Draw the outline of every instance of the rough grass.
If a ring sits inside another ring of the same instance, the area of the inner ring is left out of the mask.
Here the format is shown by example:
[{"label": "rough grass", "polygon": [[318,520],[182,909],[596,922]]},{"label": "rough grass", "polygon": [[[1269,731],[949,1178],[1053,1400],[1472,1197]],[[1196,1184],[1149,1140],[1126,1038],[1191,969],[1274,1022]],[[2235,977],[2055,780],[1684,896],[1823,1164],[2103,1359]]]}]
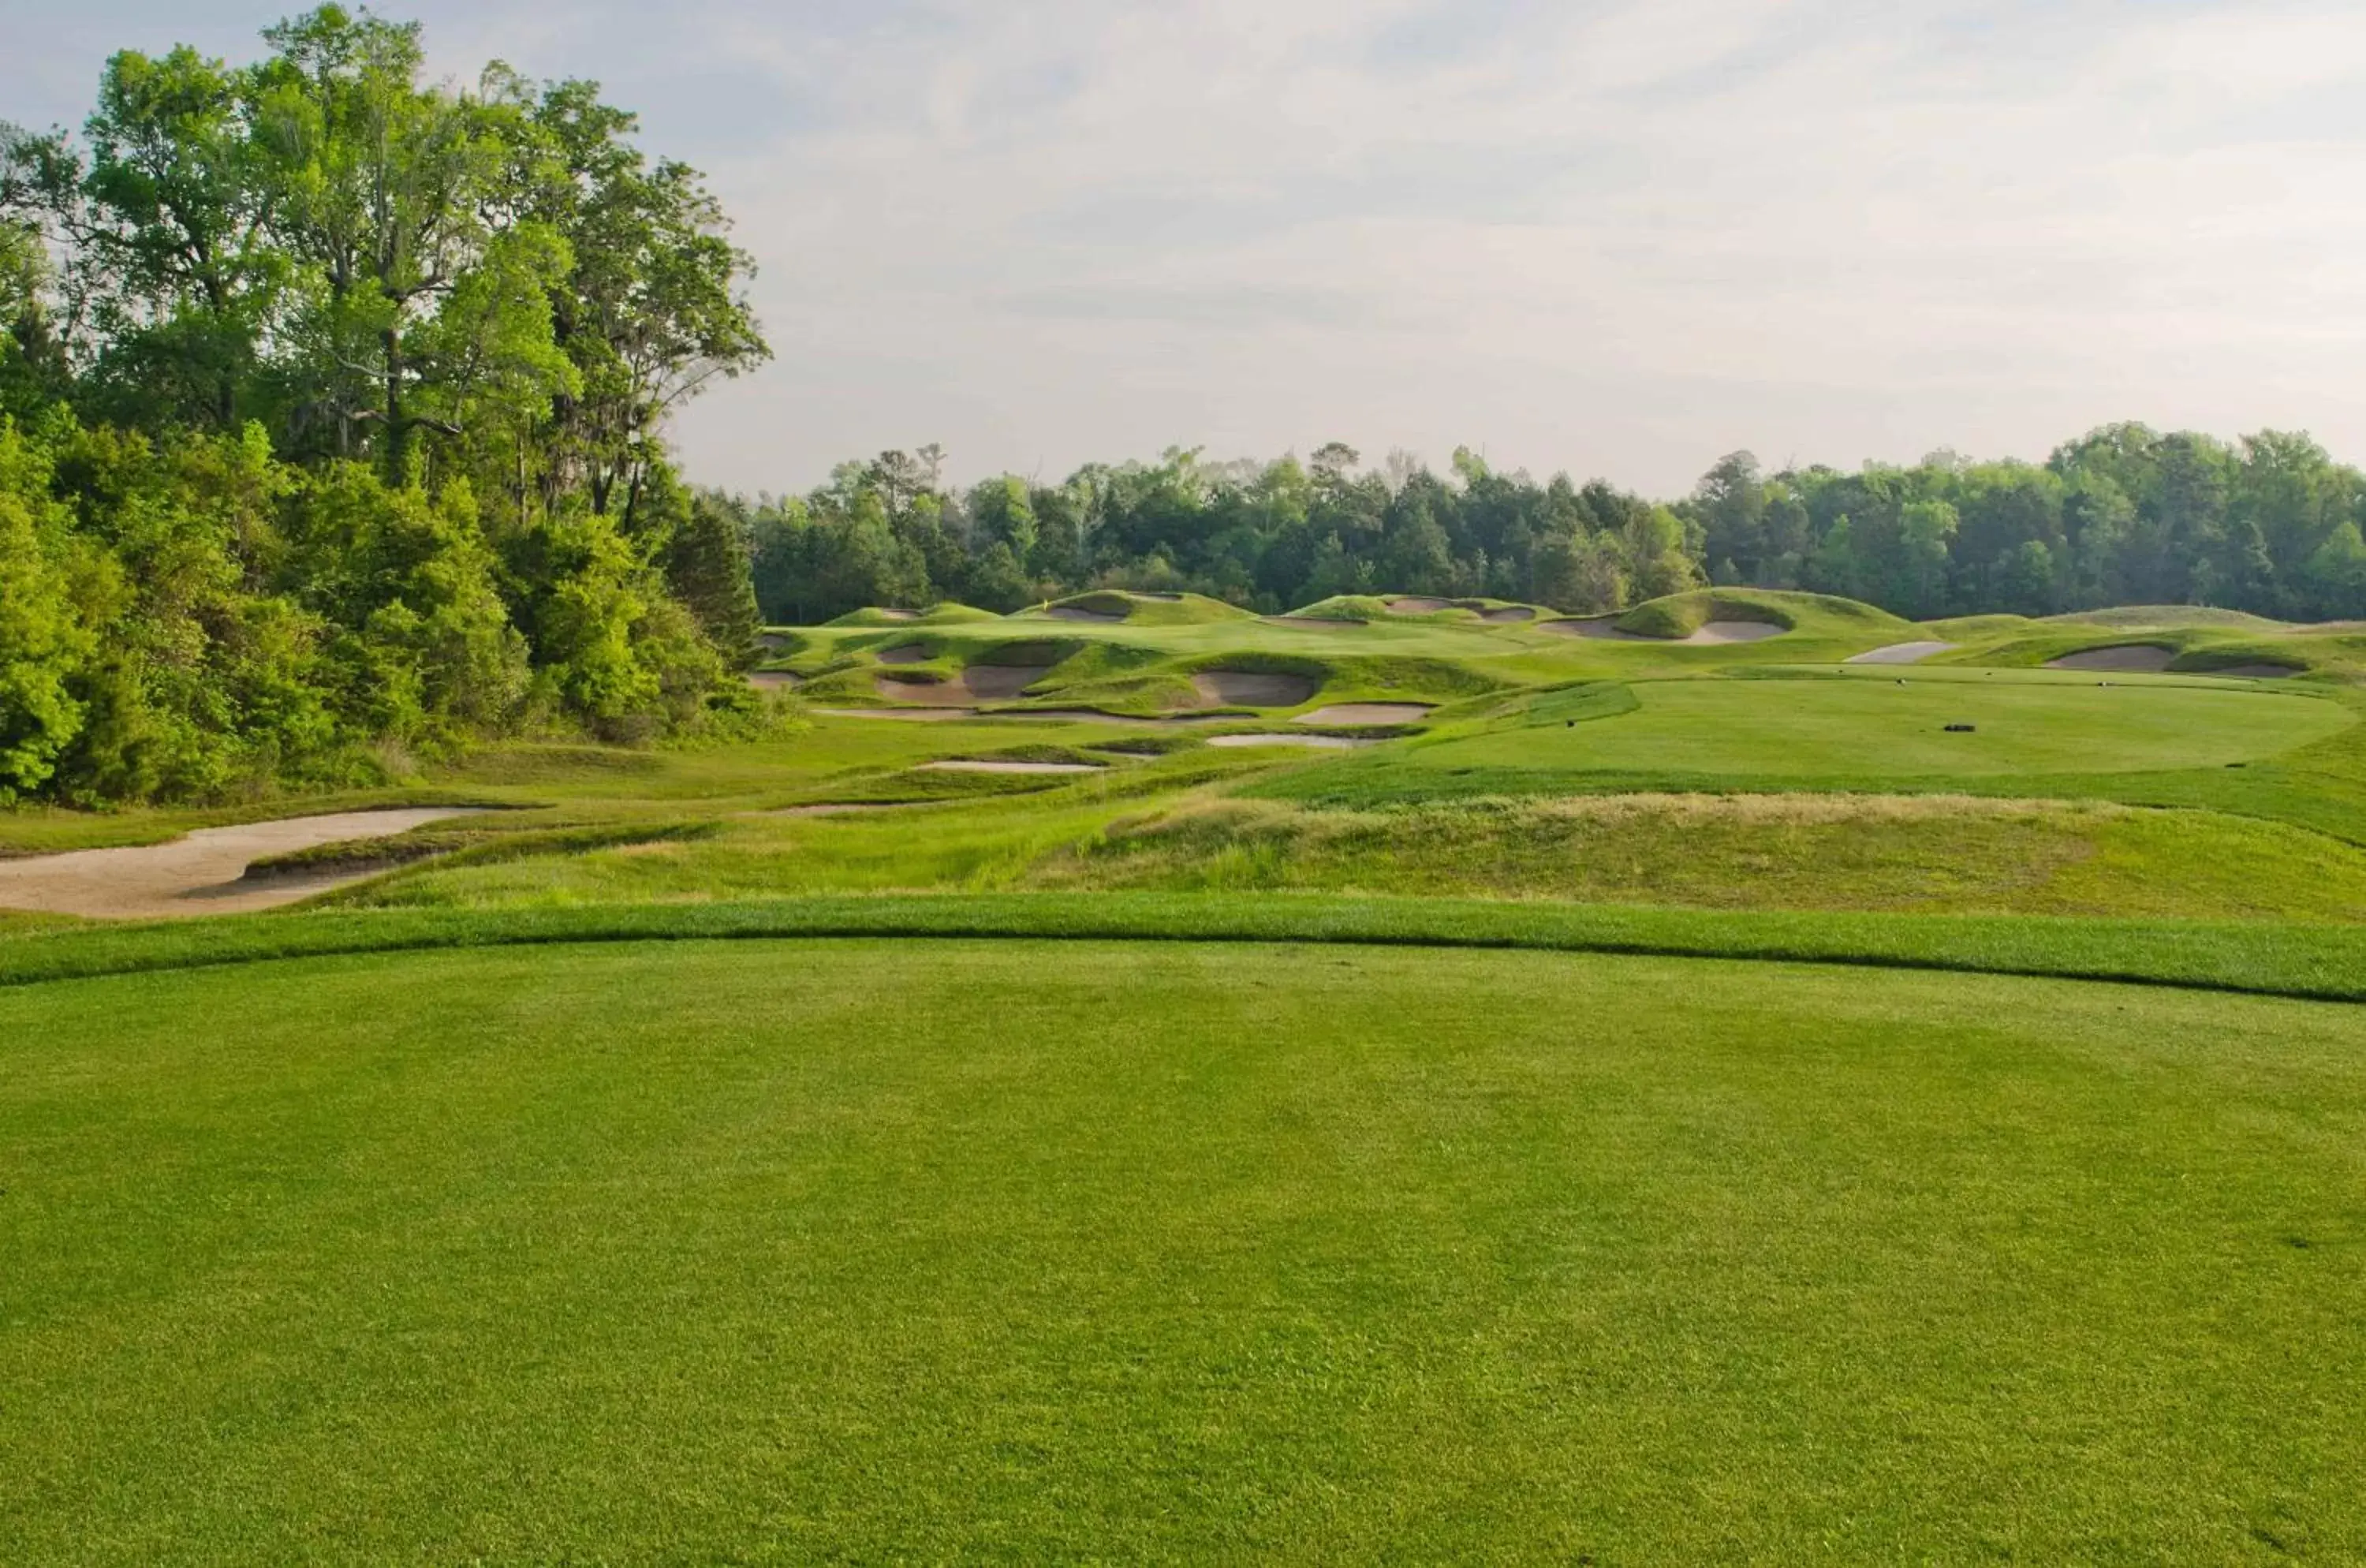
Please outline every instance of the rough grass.
[{"label": "rough grass", "polygon": [[2027,982],[1515,953],[903,942],[625,947],[359,958],[50,986],[0,995],[0,1557],[25,1562],[1012,1560],[2231,1561],[2366,1555],[2360,1458],[2366,1188],[2366,1064],[2349,1009]]},{"label": "rough grass", "polygon": [[2294,829],[2208,813],[1953,796],[1629,795],[1504,800],[1380,811],[1311,811],[1277,802],[1210,798],[1113,824],[1106,833],[1049,858],[1027,879],[1032,886],[1233,891],[1313,890],[1672,904],[1720,908],[1868,909],[2366,921],[2366,851]]}]

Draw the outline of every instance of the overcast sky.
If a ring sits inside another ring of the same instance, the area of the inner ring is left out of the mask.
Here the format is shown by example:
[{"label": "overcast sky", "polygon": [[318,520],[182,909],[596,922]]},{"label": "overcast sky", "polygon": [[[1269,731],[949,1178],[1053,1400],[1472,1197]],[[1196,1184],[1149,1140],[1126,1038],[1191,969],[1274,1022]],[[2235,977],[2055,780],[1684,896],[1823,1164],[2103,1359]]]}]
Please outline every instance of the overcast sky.
[{"label": "overcast sky", "polygon": [[[939,441],[960,479],[1007,469],[1059,477],[1080,462],[1200,445],[1223,458],[1348,441],[1372,460],[1399,446],[1439,461],[1463,443],[1508,466],[1678,491],[1720,453],[1746,446],[1769,461],[1910,460],[1935,447],[2040,458],[2059,439],[2117,418],[2222,433],[2305,427],[2344,457],[2366,460],[2366,6],[2332,0],[1166,0],[1141,6],[1074,0],[676,0],[669,5],[437,0],[383,11],[423,20],[437,69],[468,77],[491,54],[536,75],[592,75],[643,115],[647,144],[707,169],[762,270],[754,288],[778,360],[697,404],[678,431],[696,478],[745,489],[806,489],[839,458]],[[0,117],[39,126],[79,119],[106,52],[184,40],[240,58],[287,5],[0,0]]]}]

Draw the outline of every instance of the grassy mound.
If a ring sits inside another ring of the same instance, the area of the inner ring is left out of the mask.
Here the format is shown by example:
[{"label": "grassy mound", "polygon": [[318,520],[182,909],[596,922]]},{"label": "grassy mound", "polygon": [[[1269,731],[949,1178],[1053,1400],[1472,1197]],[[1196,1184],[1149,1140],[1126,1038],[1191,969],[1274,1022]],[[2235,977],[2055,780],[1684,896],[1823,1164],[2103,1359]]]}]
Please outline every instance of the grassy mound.
[{"label": "grassy mound", "polygon": [[950,602],[941,602],[921,611],[886,607],[868,607],[849,613],[825,624],[830,626],[867,628],[908,626],[947,626],[971,624],[1002,619],[990,612]]},{"label": "grassy mound", "polygon": [[1103,590],[1075,595],[1021,614],[1062,618],[1062,613],[1099,621],[1143,626],[1189,626],[1256,619],[1252,613],[1215,599],[1193,593],[1152,593],[1116,590]]},{"label": "grassy mound", "polygon": [[1694,591],[1646,602],[1619,615],[1615,624],[1619,630],[1639,636],[1672,639],[1687,637],[1714,621],[1752,622],[1827,636],[1859,637],[1905,628],[1909,624],[1867,604],[1832,596],[1778,591],[1728,588]]}]

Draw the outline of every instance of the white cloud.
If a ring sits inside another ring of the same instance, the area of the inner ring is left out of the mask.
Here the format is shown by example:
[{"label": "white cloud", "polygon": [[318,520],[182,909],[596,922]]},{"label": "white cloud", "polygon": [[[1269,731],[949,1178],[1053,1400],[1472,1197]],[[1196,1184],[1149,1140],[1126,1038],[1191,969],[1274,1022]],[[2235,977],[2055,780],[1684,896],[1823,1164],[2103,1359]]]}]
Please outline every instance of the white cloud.
[{"label": "white cloud", "polygon": [[1846,463],[1936,447],[2034,455],[2089,424],[2126,416],[2221,430],[2297,424],[2366,458],[2366,403],[2354,389],[2366,299],[2366,14],[2328,0],[1183,0],[1118,6],[1084,0],[693,0],[663,21],[436,0],[423,13],[439,60],[458,70],[496,51],[535,73],[595,74],[644,113],[651,141],[709,167],[764,269],[757,288],[781,361],[694,408],[681,434],[699,473],[750,488],[804,486],[845,455],[938,439],[963,475],[1205,444],[1228,456],[1346,438],[1369,451],[1485,444],[1499,460],[1670,490],[1732,446]]}]

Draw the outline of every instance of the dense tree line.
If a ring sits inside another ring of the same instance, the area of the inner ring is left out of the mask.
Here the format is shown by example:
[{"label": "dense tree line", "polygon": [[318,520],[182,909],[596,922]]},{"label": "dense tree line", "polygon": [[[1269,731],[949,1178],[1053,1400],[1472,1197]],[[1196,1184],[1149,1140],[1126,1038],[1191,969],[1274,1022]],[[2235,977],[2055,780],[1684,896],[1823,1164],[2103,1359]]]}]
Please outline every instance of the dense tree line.
[{"label": "dense tree line", "polygon": [[193,798],[265,784],[364,782],[474,734],[549,725],[640,738],[750,723],[745,684],[724,677],[747,653],[755,619],[744,541],[731,510],[692,494],[670,468],[661,432],[671,410],[768,355],[740,291],[749,266],[696,172],[638,149],[633,119],[584,82],[535,83],[497,63],[464,90],[425,79],[418,28],[326,6],[267,31],[265,58],[237,66],[187,50],[114,56],[81,133],[0,130],[0,800]]},{"label": "dense tree line", "polygon": [[1807,589],[1865,599],[1914,619],[1995,611],[2038,615],[2123,604],[2202,604],[2300,620],[2366,616],[2366,479],[2304,436],[2267,432],[2234,444],[2120,424],[2064,446],[2045,463],[1971,463],[1943,453],[1912,467],[1812,468],[1766,474],[1746,452],[1719,460],[1687,498],[1662,504],[1594,482],[1499,473],[1464,450],[1443,477],[1401,456],[1372,470],[1342,445],[1267,464],[1212,464],[1177,449],[1155,463],[1087,467],[1056,486],[1004,476],[960,491],[943,485],[934,448],[844,466],[810,496],[733,506],[756,545],[756,585],[768,618],[806,623],[868,604],[918,605],[950,597],[999,611],[1096,585],[1196,591],[1269,613],[1343,594],[1385,592],[1525,600],[1579,613],[1605,611],[1698,583]]}]

